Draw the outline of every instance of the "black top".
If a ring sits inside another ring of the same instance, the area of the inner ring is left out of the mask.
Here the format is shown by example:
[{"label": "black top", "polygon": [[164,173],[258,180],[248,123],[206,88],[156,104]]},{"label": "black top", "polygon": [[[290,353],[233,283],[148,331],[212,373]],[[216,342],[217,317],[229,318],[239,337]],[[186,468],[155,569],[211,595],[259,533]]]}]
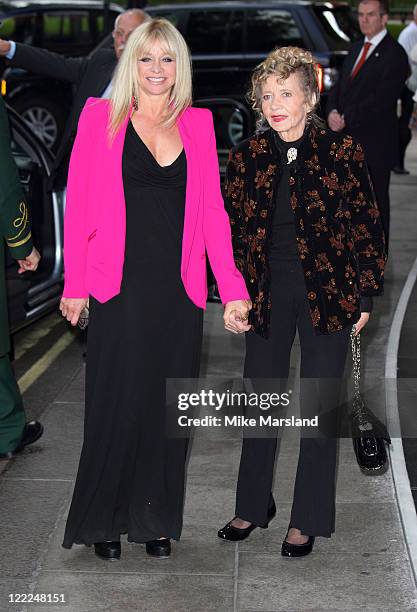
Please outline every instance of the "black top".
[{"label": "black top", "polygon": [[[298,156],[293,160],[294,156],[288,155],[289,149],[294,148],[298,150],[308,130],[307,127],[302,137],[295,141],[289,142],[283,141],[277,132],[273,131],[273,139],[277,154],[280,160],[279,166],[280,170],[279,176],[276,188],[276,195],[269,253],[269,259],[272,264],[277,261],[289,261],[293,262],[299,259],[294,220],[294,214],[291,207],[290,200],[290,178],[296,176]],[[361,312],[372,312],[373,308],[373,302],[372,297],[366,296],[361,296],[360,305]]]},{"label": "black top", "polygon": [[303,139],[304,135],[296,141],[286,142],[279,137],[278,133],[274,131],[273,134],[276,147],[276,152],[280,159],[280,172],[276,191],[275,206],[272,225],[272,230],[270,248],[270,261],[278,260],[283,261],[294,260],[299,258],[296,238],[296,234],[294,222],[294,214],[291,208],[290,201],[290,178],[293,176],[296,169],[296,160],[289,161],[293,158],[288,153],[291,148],[295,148],[297,150]]},{"label": "black top", "polygon": [[136,132],[130,120],[126,132],[123,159],[123,174],[126,205],[126,225],[137,229],[126,234],[125,261],[125,273],[132,269],[135,275],[135,267],[130,268],[131,258],[136,259],[135,263],[148,261],[153,270],[156,261],[169,261],[173,269],[180,270],[187,172],[186,156],[184,150],[170,166],[161,166],[157,161]]}]

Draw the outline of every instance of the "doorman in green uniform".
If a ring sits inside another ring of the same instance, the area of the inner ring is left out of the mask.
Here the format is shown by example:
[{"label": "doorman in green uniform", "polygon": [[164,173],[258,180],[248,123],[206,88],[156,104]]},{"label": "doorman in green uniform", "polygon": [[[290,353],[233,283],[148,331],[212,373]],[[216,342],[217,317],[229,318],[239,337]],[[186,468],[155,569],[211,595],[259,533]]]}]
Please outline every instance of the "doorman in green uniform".
[{"label": "doorman in green uniform", "polygon": [[37,421],[27,422],[19,389],[12,370],[8,353],[10,349],[7,310],[4,251],[4,242],[19,266],[18,273],[36,270],[40,259],[39,253],[33,246],[28,211],[15,164],[10,151],[10,136],[5,105],[0,97],[0,459],[11,458],[27,445],[36,441],[43,434],[43,426]]}]

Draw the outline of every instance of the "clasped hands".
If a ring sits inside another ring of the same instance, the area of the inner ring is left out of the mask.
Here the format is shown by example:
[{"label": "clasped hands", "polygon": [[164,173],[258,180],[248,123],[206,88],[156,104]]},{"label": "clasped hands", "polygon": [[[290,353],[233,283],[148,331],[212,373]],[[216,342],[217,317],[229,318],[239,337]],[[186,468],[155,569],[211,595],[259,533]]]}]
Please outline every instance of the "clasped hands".
[{"label": "clasped hands", "polygon": [[247,323],[250,309],[251,311],[252,305],[251,300],[237,300],[226,303],[223,317],[225,329],[233,333],[238,334],[251,330],[251,325]]},{"label": "clasped hands", "polygon": [[333,110],[329,113],[328,118],[328,124],[331,130],[334,131],[338,132],[343,130],[346,126],[345,122],[344,115],[341,115],[337,110]]}]

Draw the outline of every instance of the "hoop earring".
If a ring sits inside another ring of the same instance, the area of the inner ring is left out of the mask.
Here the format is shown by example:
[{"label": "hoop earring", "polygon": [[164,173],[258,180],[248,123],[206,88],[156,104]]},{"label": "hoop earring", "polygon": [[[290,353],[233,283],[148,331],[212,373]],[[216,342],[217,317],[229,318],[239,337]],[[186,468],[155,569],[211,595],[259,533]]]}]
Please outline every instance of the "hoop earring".
[{"label": "hoop earring", "polygon": [[134,110],[134,111],[138,111],[138,101],[136,96],[134,94],[132,97],[132,102]]}]

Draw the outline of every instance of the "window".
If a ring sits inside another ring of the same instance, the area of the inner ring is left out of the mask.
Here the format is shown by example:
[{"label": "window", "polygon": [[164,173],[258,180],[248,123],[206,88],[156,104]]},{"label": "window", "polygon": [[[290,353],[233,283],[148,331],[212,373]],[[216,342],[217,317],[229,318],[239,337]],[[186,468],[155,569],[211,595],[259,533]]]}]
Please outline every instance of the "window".
[{"label": "window", "polygon": [[201,11],[197,12],[191,12],[189,16],[185,38],[193,54],[219,54],[241,50],[241,28],[242,18],[240,12],[235,15],[230,11]]},{"label": "window", "polygon": [[0,38],[10,39],[21,43],[30,44],[34,44],[36,28],[36,22],[35,15],[25,15],[7,18],[0,24]]},{"label": "window", "polygon": [[354,41],[362,36],[359,27],[358,23],[353,14],[350,7],[344,6],[314,5],[313,10],[319,18],[321,24],[324,30],[327,41],[333,48],[340,49],[344,49],[348,48],[350,42]]},{"label": "window", "polygon": [[90,31],[89,13],[80,11],[76,13],[45,13],[42,15],[43,23],[43,46],[48,49],[53,46],[69,46],[83,44],[88,45],[92,43]]},{"label": "window", "polygon": [[175,27],[178,27],[179,21],[182,14],[181,11],[169,12],[159,11],[155,6],[156,11],[151,13],[153,18],[158,17],[166,19],[172,23]]},{"label": "window", "polygon": [[103,38],[113,30],[114,24],[116,19],[120,13],[115,11],[110,10],[109,12],[108,21],[105,28],[105,21],[103,9],[99,11],[95,11],[91,13],[92,21],[92,27],[95,28],[96,39],[96,43],[100,42]]},{"label": "window", "polygon": [[244,16],[243,11],[233,11],[229,22],[229,26],[227,48],[228,53],[242,53],[242,44],[243,24],[243,20]]},{"label": "window", "polygon": [[304,47],[304,42],[297,26],[290,12],[283,10],[278,10],[267,9],[263,10],[255,10],[247,12],[247,53],[261,53],[266,54],[273,50],[276,46],[299,46]]}]

